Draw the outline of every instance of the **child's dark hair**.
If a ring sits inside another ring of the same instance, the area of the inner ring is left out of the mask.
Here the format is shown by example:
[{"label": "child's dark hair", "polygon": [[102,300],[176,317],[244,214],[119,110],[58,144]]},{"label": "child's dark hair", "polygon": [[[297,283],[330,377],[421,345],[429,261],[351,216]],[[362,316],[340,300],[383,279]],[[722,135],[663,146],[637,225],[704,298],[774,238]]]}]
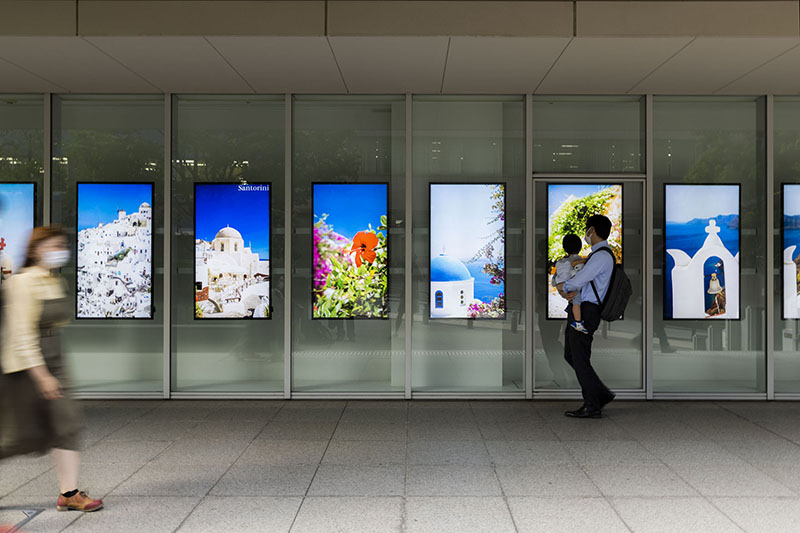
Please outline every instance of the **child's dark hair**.
[{"label": "child's dark hair", "polygon": [[574,234],[568,234],[563,237],[562,242],[562,246],[564,250],[567,254],[571,255],[579,253],[582,247],[582,243],[580,237]]}]

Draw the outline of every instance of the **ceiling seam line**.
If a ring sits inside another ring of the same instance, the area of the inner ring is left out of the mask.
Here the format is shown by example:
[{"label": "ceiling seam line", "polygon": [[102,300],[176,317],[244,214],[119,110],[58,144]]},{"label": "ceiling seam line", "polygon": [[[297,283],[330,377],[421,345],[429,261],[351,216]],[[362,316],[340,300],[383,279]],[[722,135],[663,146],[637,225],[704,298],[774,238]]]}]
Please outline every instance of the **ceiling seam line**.
[{"label": "ceiling seam line", "polygon": [[91,41],[84,37],[78,37],[82,40],[109,58],[114,62],[121,66],[136,76],[155,89],[163,94],[167,93],[160,87],[126,65],[121,61],[114,57]]},{"label": "ceiling seam line", "polygon": [[202,36],[203,39],[218,55],[236,74],[250,89],[255,95],[257,92],[256,90],[249,82],[230,62],[209,40],[206,36]]},{"label": "ceiling seam line", "polygon": [[0,56],[0,61],[3,61],[15,67],[20,69],[29,74],[43,81],[51,84],[61,89],[65,92],[69,93],[70,91],[65,87],[30,70],[4,57]]},{"label": "ceiling seam line", "polygon": [[555,66],[561,58],[574,39],[574,37],[570,37],[568,42],[564,46],[558,55],[542,77],[536,86],[533,90],[533,94],[536,94],[541,86],[547,78]]},{"label": "ceiling seam line", "polygon": [[347,84],[337,57],[330,41],[330,37],[326,35],[326,40],[327,42],[341,79],[343,84],[345,88],[345,92],[350,95],[350,90]]},{"label": "ceiling seam line", "polygon": [[799,47],[800,47],[800,43],[798,43],[784,51],[772,58],[759,65],[748,71],[719,88],[712,92],[713,95],[723,90],[737,81],[738,81],[752,73],[785,55]]},{"label": "ceiling seam line", "polygon": [[442,95],[445,82],[447,65],[448,65],[449,54],[452,38],[453,37],[448,37],[448,40],[446,52],[443,68],[443,70],[439,93]]},{"label": "ceiling seam line", "polygon": [[[649,72],[631,87],[626,93],[629,94],[633,92],[636,88],[648,78],[679,54],[696,40],[696,37],[692,37],[690,40],[657,66]],[[652,91],[646,91],[648,94]]]}]

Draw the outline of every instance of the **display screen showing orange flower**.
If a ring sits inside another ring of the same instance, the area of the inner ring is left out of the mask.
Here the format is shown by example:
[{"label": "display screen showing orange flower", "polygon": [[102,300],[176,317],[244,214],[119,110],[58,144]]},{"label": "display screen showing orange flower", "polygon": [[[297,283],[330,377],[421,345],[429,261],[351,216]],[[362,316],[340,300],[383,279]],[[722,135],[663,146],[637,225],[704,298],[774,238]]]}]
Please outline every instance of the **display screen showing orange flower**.
[{"label": "display screen showing orange flower", "polygon": [[363,261],[371,264],[375,261],[377,254],[374,250],[379,243],[379,239],[375,233],[360,231],[355,235],[350,253],[355,253],[355,263],[357,267],[361,266]]},{"label": "display screen showing orange flower", "polygon": [[387,224],[388,185],[373,183],[345,184],[318,184],[313,184],[313,254],[312,277],[313,318],[386,318],[388,314],[387,292],[388,274],[388,249]]}]

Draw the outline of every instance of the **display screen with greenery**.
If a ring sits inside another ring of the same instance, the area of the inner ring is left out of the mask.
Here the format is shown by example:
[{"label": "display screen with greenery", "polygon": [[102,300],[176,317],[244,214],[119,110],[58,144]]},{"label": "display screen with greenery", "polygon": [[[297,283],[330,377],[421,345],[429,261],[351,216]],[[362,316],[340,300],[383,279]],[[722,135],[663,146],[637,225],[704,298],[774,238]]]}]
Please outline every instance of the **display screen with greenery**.
[{"label": "display screen with greenery", "polygon": [[387,222],[388,184],[379,183],[336,184],[328,183],[315,183],[313,187],[313,263],[312,268],[313,318],[387,318],[388,251]]},{"label": "display screen with greenery", "polygon": [[[563,250],[562,239],[569,234],[577,235],[583,241],[586,220],[594,214],[606,215],[612,221],[612,229],[607,242],[614,253],[617,263],[622,263],[622,233],[623,229],[622,208],[622,184],[547,184],[548,220],[548,255],[547,276],[548,298],[548,318],[559,319],[566,318],[566,300],[561,297],[552,283],[557,261],[569,255]],[[579,255],[586,257],[590,252],[590,246],[585,241]]]}]

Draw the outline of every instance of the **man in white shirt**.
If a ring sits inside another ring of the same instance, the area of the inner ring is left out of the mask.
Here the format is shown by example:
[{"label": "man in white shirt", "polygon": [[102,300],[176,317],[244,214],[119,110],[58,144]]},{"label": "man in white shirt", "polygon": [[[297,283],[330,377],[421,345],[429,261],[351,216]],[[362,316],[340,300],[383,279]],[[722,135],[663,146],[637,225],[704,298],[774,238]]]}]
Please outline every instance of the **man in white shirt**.
[{"label": "man in white shirt", "polygon": [[[565,359],[574,370],[581,387],[584,403],[579,409],[565,412],[565,416],[579,418],[602,418],[601,409],[616,397],[603,383],[591,365],[591,348],[594,332],[600,324],[600,306],[608,290],[615,262],[614,255],[598,249],[609,246],[607,240],[612,228],[611,220],[602,215],[594,215],[587,218],[584,239],[591,247],[592,251],[582,270],[563,284],[564,297],[571,301],[580,295],[582,316],[587,333],[583,333],[567,326],[565,334]],[[568,308],[569,321],[573,320],[571,304]]]}]

